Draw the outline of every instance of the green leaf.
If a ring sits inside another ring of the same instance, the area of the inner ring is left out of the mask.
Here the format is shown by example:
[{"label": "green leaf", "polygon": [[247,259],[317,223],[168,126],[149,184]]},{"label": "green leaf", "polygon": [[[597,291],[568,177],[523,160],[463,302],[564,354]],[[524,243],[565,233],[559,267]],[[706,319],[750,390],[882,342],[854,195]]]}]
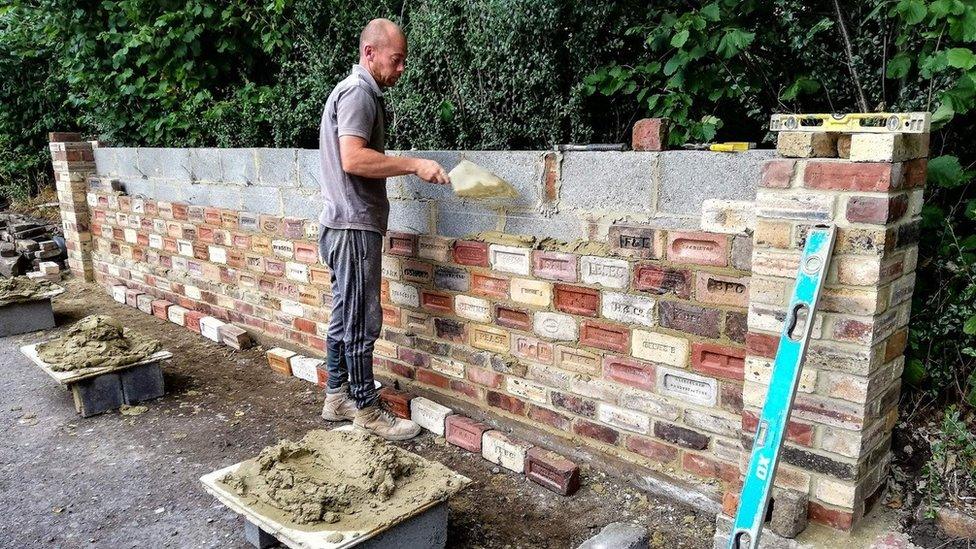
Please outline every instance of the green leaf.
[{"label": "green leaf", "polygon": [[690,33],[688,29],[684,29],[675,34],[672,38],[670,43],[672,47],[680,48],[686,43],[689,37]]},{"label": "green leaf", "polygon": [[716,52],[722,57],[726,59],[730,59],[749,46],[755,38],[755,33],[748,32],[735,28],[730,28],[722,37],[719,42]]},{"label": "green leaf", "polygon": [[976,335],[976,313],[967,319],[963,327],[963,332],[967,335]]},{"label": "green leaf", "polygon": [[438,108],[438,114],[441,120],[445,122],[449,122],[453,121],[455,112],[455,107],[453,103],[449,100],[444,99],[439,105]]},{"label": "green leaf", "polygon": [[886,74],[888,78],[900,78],[908,74],[912,64],[912,57],[905,52],[901,52],[896,55],[888,62]]},{"label": "green leaf", "polygon": [[929,160],[927,170],[927,181],[944,188],[954,188],[962,185],[968,181],[969,175],[963,169],[957,157],[949,155],[944,155]]},{"label": "green leaf", "polygon": [[917,358],[911,358],[906,364],[903,373],[903,380],[907,383],[914,386],[919,386],[926,377],[926,373],[923,362]]},{"label": "green leaf", "polygon": [[820,89],[820,84],[817,80],[804,76],[800,76],[780,94],[780,99],[784,101],[789,101],[795,99],[798,95],[815,92]]},{"label": "green leaf", "polygon": [[711,22],[716,22],[720,20],[720,9],[717,3],[713,3],[707,5],[702,8],[699,12],[704,19]]},{"label": "green leaf", "polygon": [[976,221],[976,199],[968,200],[965,211],[965,215],[968,219]]},{"label": "green leaf", "polygon": [[901,14],[907,24],[914,25],[919,23],[924,20],[927,14],[927,9],[925,3],[921,0],[901,0],[895,8],[898,13]]},{"label": "green leaf", "polygon": [[951,104],[947,101],[941,103],[932,115],[931,120],[933,127],[938,128],[953,119],[955,112]]},{"label": "green leaf", "polygon": [[971,69],[974,66],[976,66],[976,56],[969,48],[952,48],[947,51],[947,59],[949,66],[960,69],[967,70]]}]

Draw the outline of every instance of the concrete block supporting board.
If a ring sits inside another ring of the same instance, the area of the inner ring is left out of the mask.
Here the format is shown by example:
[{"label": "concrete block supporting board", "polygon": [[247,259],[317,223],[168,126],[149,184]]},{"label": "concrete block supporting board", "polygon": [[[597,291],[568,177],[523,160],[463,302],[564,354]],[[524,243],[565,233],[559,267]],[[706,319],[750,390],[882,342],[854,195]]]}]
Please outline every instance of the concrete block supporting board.
[{"label": "concrete block supporting board", "polygon": [[72,393],[76,409],[83,417],[88,417],[119,408],[125,402],[120,377],[118,373],[108,373],[76,382],[71,385]]},{"label": "concrete block supporting board", "polygon": [[517,473],[523,473],[525,469],[526,453],[534,446],[529,443],[506,435],[500,431],[492,430],[484,434],[482,442],[482,456],[489,461]]},{"label": "concrete block supporting board", "polygon": [[51,298],[39,300],[14,303],[0,307],[0,337],[53,328],[55,324],[51,300]]},{"label": "concrete block supporting board", "polygon": [[454,410],[423,397],[414,397],[410,402],[411,419],[422,427],[439,436],[444,436],[445,432],[445,421],[448,416],[453,413]]},{"label": "concrete block supporting board", "polygon": [[162,397],[165,392],[163,373],[160,364],[156,362],[126,369],[118,374],[120,378],[124,403],[130,405],[157,398]]}]

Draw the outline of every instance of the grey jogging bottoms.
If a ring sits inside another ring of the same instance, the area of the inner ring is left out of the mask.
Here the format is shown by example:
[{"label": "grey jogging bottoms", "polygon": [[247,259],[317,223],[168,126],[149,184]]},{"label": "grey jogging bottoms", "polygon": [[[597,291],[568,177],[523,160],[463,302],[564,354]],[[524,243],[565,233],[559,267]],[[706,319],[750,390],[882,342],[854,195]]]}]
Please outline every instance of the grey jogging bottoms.
[{"label": "grey jogging bottoms", "polygon": [[375,402],[378,396],[374,386],[373,367],[373,347],[382,327],[382,310],[380,305],[382,236],[377,232],[354,229],[335,229],[320,227],[319,249],[322,261],[330,268],[333,302],[327,337],[327,361],[328,377],[327,392],[338,392],[343,383],[349,381],[349,393],[361,409]]}]

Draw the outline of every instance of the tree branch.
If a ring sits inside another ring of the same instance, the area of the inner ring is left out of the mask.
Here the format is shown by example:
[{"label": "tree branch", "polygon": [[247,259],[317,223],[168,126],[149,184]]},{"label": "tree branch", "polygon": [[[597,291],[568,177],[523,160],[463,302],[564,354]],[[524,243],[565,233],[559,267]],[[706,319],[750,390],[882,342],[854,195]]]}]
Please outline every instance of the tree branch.
[{"label": "tree branch", "polygon": [[853,63],[853,54],[851,42],[841,9],[838,0],[833,0],[836,15],[843,40],[848,61],[847,63],[858,97],[858,101],[861,112],[869,112],[867,101],[856,70]]}]

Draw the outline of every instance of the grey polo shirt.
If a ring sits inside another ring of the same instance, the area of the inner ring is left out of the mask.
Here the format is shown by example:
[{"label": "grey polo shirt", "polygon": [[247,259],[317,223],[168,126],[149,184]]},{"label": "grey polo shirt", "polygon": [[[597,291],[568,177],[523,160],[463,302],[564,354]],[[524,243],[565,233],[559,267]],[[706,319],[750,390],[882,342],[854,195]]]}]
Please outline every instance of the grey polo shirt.
[{"label": "grey polo shirt", "polygon": [[325,202],[319,218],[320,223],[328,228],[369,230],[385,234],[388,222],[389,204],[386,192],[386,179],[365,178],[345,172],[342,167],[339,146],[339,137],[350,135],[365,138],[368,147],[381,153],[385,152],[385,138],[383,92],[367,69],[357,64],[353,66],[351,74],[337,85],[328,97],[321,120],[320,130],[321,192]]}]

